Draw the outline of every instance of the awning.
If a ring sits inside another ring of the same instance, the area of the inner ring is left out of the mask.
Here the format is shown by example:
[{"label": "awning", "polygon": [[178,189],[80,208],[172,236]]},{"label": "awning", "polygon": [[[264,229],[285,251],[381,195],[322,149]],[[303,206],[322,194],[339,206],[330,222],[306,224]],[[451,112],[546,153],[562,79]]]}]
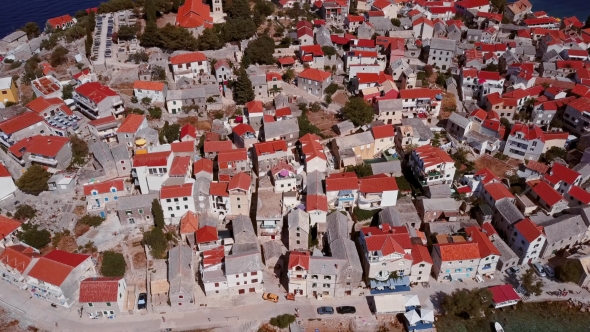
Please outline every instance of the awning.
[{"label": "awning", "polygon": [[401,313],[405,312],[405,300],[403,295],[399,294],[391,294],[387,295],[374,296],[375,307],[376,309],[376,313]]},{"label": "awning", "polygon": [[424,322],[434,322],[434,314],[433,310],[425,309],[421,309],[421,320]]},{"label": "awning", "polygon": [[412,310],[410,311],[405,313],[404,316],[411,326],[415,324],[421,320],[420,317],[416,311],[417,310]]}]

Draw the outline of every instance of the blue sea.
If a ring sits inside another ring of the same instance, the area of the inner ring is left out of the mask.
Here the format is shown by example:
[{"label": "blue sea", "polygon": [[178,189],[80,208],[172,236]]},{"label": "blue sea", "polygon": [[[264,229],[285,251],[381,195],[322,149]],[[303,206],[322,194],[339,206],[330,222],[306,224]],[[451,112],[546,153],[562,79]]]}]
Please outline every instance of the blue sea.
[{"label": "blue sea", "polygon": [[[48,18],[69,14],[73,15],[76,11],[98,6],[102,1],[98,0],[0,0],[0,38],[23,26],[27,22],[32,21],[37,22],[42,30]],[[590,0],[529,0],[533,5],[533,10],[538,11],[542,10],[553,16],[561,18],[568,16],[577,16],[583,23],[590,14]],[[509,3],[517,0],[508,0]]]}]

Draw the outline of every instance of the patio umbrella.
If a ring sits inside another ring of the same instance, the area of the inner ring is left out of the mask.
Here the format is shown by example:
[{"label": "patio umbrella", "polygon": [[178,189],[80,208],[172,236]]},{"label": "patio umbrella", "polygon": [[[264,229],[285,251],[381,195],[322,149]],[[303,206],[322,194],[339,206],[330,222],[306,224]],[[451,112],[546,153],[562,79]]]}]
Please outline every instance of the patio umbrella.
[{"label": "patio umbrella", "polygon": [[404,297],[406,301],[405,305],[406,307],[415,306],[420,306],[420,302],[418,296],[416,295],[405,295]]},{"label": "patio umbrella", "polygon": [[426,309],[422,309],[421,312],[421,320],[424,321],[430,322],[434,322],[434,315],[433,310]]},{"label": "patio umbrella", "polygon": [[413,325],[417,323],[421,320],[420,317],[416,311],[417,310],[411,310],[413,311],[406,312],[404,315],[410,325]]}]

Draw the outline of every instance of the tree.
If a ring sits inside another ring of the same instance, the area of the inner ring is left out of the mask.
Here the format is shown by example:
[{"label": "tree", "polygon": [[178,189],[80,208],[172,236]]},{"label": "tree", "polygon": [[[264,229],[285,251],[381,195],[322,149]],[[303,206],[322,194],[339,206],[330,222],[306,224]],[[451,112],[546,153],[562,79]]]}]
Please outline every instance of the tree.
[{"label": "tree", "polygon": [[243,66],[239,71],[238,77],[234,85],[233,90],[234,96],[234,100],[238,105],[242,105],[250,101],[254,100],[255,96],[253,89],[252,84]]},{"label": "tree", "polygon": [[324,91],[324,93],[330,95],[330,96],[334,94],[338,89],[338,85],[334,83],[331,83]]},{"label": "tree", "polygon": [[331,46],[327,45],[326,46],[322,46],[322,50],[326,56],[331,56],[329,57],[336,55],[337,53],[335,48]]},{"label": "tree", "polygon": [[227,20],[223,26],[222,31],[223,40],[227,42],[232,41],[239,41],[248,39],[254,35],[256,31],[256,26],[253,20],[249,18],[232,18]]},{"label": "tree", "polygon": [[146,26],[142,35],[140,39],[140,45],[147,48],[152,47],[160,47],[162,43],[159,30],[155,22],[147,22]]},{"label": "tree", "polygon": [[227,13],[230,18],[239,18],[250,19],[252,15],[252,14],[248,0],[233,0],[231,6],[225,6],[226,10]]},{"label": "tree", "polygon": [[165,258],[167,247],[168,242],[162,228],[156,227],[147,232],[143,233],[143,243],[149,246],[151,255],[155,258],[161,258],[159,259]]},{"label": "tree", "polygon": [[262,65],[271,65],[276,63],[276,59],[272,56],[275,50],[275,44],[273,39],[269,36],[265,34],[261,36],[255,40],[250,42],[245,50],[244,55],[244,59],[248,59],[249,63],[244,63],[245,67],[249,66],[251,62]]},{"label": "tree", "polygon": [[89,150],[87,143],[76,135],[72,135],[74,136],[70,136],[71,148],[72,152],[73,162],[79,165],[84,163],[87,156],[88,156]]},{"label": "tree", "polygon": [[362,98],[358,97],[350,98],[342,109],[342,113],[344,117],[353,122],[355,126],[361,126],[369,123],[373,121],[374,111],[372,107],[365,102]]},{"label": "tree", "polygon": [[489,63],[485,68],[484,66],[483,71],[495,72],[499,72],[499,68],[500,69],[498,65],[493,63]]},{"label": "tree", "polygon": [[197,39],[197,48],[202,51],[207,50],[216,50],[222,48],[223,44],[219,37],[219,34],[214,31],[214,29],[205,29],[201,35]]},{"label": "tree", "polygon": [[120,253],[112,251],[104,251],[101,268],[101,274],[106,277],[120,277],[124,276],[126,269],[126,263],[123,255]]},{"label": "tree", "polygon": [[434,136],[431,140],[431,145],[434,147],[439,147],[441,146],[441,142],[440,141],[441,137],[440,133],[436,132],[435,131]]},{"label": "tree", "polygon": [[130,40],[136,37],[138,31],[137,26],[133,25],[130,26],[126,25],[122,25],[117,32],[117,38],[120,40]]},{"label": "tree", "polygon": [[506,0],[491,0],[490,2],[492,6],[497,13],[503,13],[507,2]]},{"label": "tree", "polygon": [[544,285],[544,283],[536,274],[531,267],[521,276],[520,280],[521,284],[528,294],[533,294],[537,296],[542,295],[542,288]]},{"label": "tree", "polygon": [[38,37],[41,33],[38,25],[34,22],[27,22],[21,29],[22,31],[26,33],[29,40]]},{"label": "tree", "polygon": [[391,21],[392,25],[396,27],[400,27],[401,25],[401,21],[397,18],[392,18]]},{"label": "tree", "polygon": [[511,130],[512,125],[508,119],[504,117],[501,117],[500,120],[501,125],[505,127],[506,128],[506,132],[510,132]]},{"label": "tree", "polygon": [[96,227],[100,226],[105,219],[97,215],[86,215],[81,218],[80,218],[78,222],[82,224],[87,225],[92,227]]},{"label": "tree", "polygon": [[154,0],[145,0],[144,11],[145,17],[147,22],[153,22],[155,23],[157,19],[157,12]]},{"label": "tree", "polygon": [[26,171],[16,182],[16,186],[22,191],[29,194],[37,196],[42,192],[48,190],[47,182],[52,175],[41,166],[37,165],[31,165]]},{"label": "tree", "polygon": [[359,178],[365,177],[373,175],[371,165],[367,164],[360,164],[362,165],[348,166],[345,168],[345,172],[354,172],[357,176]]},{"label": "tree", "polygon": [[62,99],[66,100],[67,99],[72,99],[73,97],[73,90],[74,90],[73,86],[69,84],[65,84],[63,87],[62,92]]},{"label": "tree", "polygon": [[151,98],[147,97],[145,97],[141,99],[141,104],[145,106],[150,105],[152,101]]},{"label": "tree", "polygon": [[555,128],[563,128],[564,124],[562,120],[555,118],[551,121],[550,126],[550,127]]},{"label": "tree", "polygon": [[323,136],[320,129],[316,126],[311,123],[305,113],[302,114],[302,115],[298,117],[299,131],[299,137],[301,137],[309,133],[317,135],[321,137],[323,137]]},{"label": "tree", "polygon": [[290,68],[286,70],[283,76],[283,79],[288,82],[294,81],[295,75],[294,71]]},{"label": "tree", "polygon": [[254,7],[254,11],[264,16],[264,17],[268,17],[270,15],[274,13],[275,8],[273,3],[268,1],[257,0]]},{"label": "tree", "polygon": [[15,212],[13,217],[19,221],[23,221],[33,219],[36,215],[37,210],[31,206],[27,204],[22,204],[18,206],[16,211]]},{"label": "tree", "polygon": [[583,27],[583,29],[590,28],[590,14],[587,18]]},{"label": "tree", "polygon": [[55,67],[67,62],[67,55],[69,52],[69,50],[60,45],[55,48],[50,57],[50,64]]},{"label": "tree", "polygon": [[151,77],[152,75],[152,80],[165,81],[166,79],[166,72],[164,68],[160,66],[154,65],[152,66],[152,70]]},{"label": "tree", "polygon": [[150,119],[160,119],[162,115],[162,111],[160,107],[151,107],[153,108],[149,108],[148,111]]},{"label": "tree", "polygon": [[176,123],[171,125],[170,125],[168,121],[166,121],[163,127],[160,131],[159,136],[160,134],[160,143],[163,144],[167,143],[171,143],[178,140],[180,135],[180,125]]},{"label": "tree", "polygon": [[446,86],[445,85],[446,80],[444,75],[438,72],[436,80],[436,84],[442,87]]},{"label": "tree", "polygon": [[550,163],[554,161],[555,159],[560,158],[564,158],[566,154],[566,150],[563,149],[556,146],[550,148],[547,152],[545,152],[542,156],[545,161],[545,162]]},{"label": "tree", "polygon": [[21,227],[22,227],[22,231],[17,232],[17,238],[21,241],[37,249],[41,249],[51,242],[51,235],[49,231],[45,230],[39,230],[37,225],[35,225],[28,223],[23,223]]},{"label": "tree", "polygon": [[272,318],[270,320],[270,324],[273,326],[280,327],[278,328],[284,329],[288,327],[291,323],[295,322],[296,318],[294,315],[287,314],[283,314]]},{"label": "tree", "polygon": [[320,104],[321,103],[315,102],[311,104],[309,108],[310,111],[315,113],[320,111],[322,108]]},{"label": "tree", "polygon": [[557,267],[556,271],[557,277],[561,280],[565,282],[571,282],[577,284],[582,276],[583,271],[579,261],[575,260],[568,259],[565,263]]},{"label": "tree", "polygon": [[455,290],[451,295],[444,293],[442,294],[441,308],[445,315],[449,315],[461,317],[465,319],[470,318],[479,317],[482,311],[488,311],[492,304],[492,293],[486,288],[482,288],[473,290],[461,289]]},{"label": "tree", "polygon": [[160,44],[158,47],[173,51],[176,50],[197,51],[197,39],[186,29],[182,27],[173,25],[168,23],[168,24],[159,30],[158,36],[160,39]]}]

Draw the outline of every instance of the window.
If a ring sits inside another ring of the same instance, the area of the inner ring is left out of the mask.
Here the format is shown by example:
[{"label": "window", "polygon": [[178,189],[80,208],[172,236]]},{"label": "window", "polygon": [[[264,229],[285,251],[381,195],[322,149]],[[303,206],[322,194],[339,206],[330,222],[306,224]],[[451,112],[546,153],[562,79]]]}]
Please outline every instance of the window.
[{"label": "window", "polygon": [[184,298],[183,295],[179,295],[178,298],[183,299]]},{"label": "window", "polygon": [[243,273],[243,277],[246,277],[247,275],[247,273]]},{"label": "window", "polygon": [[251,283],[258,283],[258,279],[253,279],[252,278]]},{"label": "window", "polygon": [[111,306],[111,303],[109,302],[106,303],[107,306]]},{"label": "window", "polygon": [[138,213],[143,214],[144,213],[143,209],[138,209]]},{"label": "window", "polygon": [[256,270],[255,272],[251,272],[251,276],[256,276],[257,274]]},{"label": "window", "polygon": [[93,307],[93,303],[88,303],[89,308],[90,307]]}]

